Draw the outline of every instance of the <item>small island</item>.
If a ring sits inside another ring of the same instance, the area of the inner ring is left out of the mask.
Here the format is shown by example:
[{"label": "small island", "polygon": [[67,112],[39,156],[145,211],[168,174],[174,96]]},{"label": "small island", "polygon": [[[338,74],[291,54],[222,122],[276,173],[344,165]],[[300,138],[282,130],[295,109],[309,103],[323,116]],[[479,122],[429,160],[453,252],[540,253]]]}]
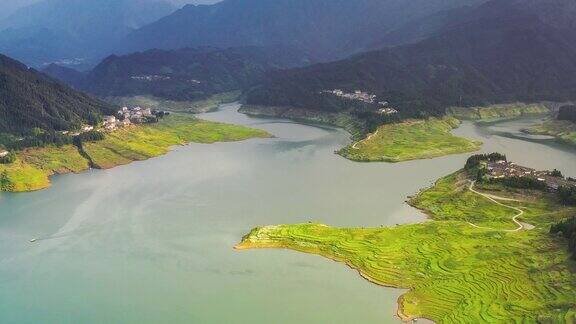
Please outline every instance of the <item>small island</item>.
[{"label": "small island", "polygon": [[431,118],[424,120],[412,120],[380,126],[375,132],[364,139],[340,150],[339,154],[351,160],[365,162],[399,162],[411,160],[433,158],[447,155],[477,151],[482,146],[480,142],[455,136],[450,132],[459,126],[460,122],[456,119],[451,117]]},{"label": "small island", "polygon": [[433,221],[417,224],[376,228],[335,228],[320,224],[303,224],[270,226],[255,228],[235,247],[239,250],[262,248],[280,248],[320,255],[348,265],[369,281],[383,286],[410,289],[399,298],[398,316],[405,321],[420,318],[430,319],[437,323],[488,322],[573,322],[576,318],[576,263],[568,249],[576,250],[574,238],[576,228],[576,181],[563,177],[559,171],[539,171],[517,165],[506,160],[505,155],[496,154],[472,156],[463,169],[438,181],[433,187],[424,190],[410,200],[410,204],[426,212]]},{"label": "small island", "polygon": [[[0,149],[0,153],[5,156],[0,159],[0,191],[21,192],[44,189],[50,186],[50,175],[81,172],[91,168],[106,169],[166,154],[172,146],[193,143],[209,143],[245,140],[251,138],[267,138],[271,135],[264,131],[241,126],[205,121],[183,114],[162,114],[163,117],[151,122],[137,124],[115,119],[111,116],[105,117],[101,125],[101,129],[96,129],[86,126],[79,132],[53,135],[39,132],[32,140],[38,141],[38,145],[12,150]],[[40,139],[50,140],[52,143],[43,143]],[[131,110],[127,113],[139,115]]]}]

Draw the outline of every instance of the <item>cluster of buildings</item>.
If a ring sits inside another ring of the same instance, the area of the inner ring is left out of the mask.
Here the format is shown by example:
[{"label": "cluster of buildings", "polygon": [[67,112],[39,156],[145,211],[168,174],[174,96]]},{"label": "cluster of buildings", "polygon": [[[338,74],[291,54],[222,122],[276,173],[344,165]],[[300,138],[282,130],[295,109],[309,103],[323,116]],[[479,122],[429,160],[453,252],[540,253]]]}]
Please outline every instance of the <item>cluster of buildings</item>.
[{"label": "cluster of buildings", "polygon": [[149,108],[144,108],[138,106],[130,108],[124,106],[117,112],[117,116],[105,116],[103,119],[103,126],[104,130],[109,131],[113,131],[120,127],[124,127],[129,126],[132,124],[140,124],[148,122],[152,120],[156,120],[156,111],[154,111]]},{"label": "cluster of buildings", "polygon": [[[363,91],[361,90],[357,90],[352,93],[349,93],[339,89],[332,90],[325,90],[320,93],[324,93],[331,94],[338,97],[351,100],[360,101],[368,104],[372,104],[376,103],[377,96]],[[381,108],[378,111],[379,114],[383,114],[387,115],[399,113],[396,109],[389,107],[389,103],[386,101],[381,101],[377,103]]]},{"label": "cluster of buildings", "polygon": [[398,113],[398,111],[396,109],[388,107],[384,108],[380,108],[378,111],[379,114],[386,115],[390,115]]},{"label": "cluster of buildings", "polygon": [[328,90],[322,91],[322,93],[326,93],[334,95],[342,98],[359,101],[370,104],[373,104],[375,101],[377,96],[360,90],[356,90],[356,91],[352,93],[348,93],[344,91],[339,89],[334,89],[336,90]]},{"label": "cluster of buildings", "polygon": [[129,77],[133,80],[144,81],[148,82],[170,80],[171,78],[170,76],[156,75],[143,75],[141,76],[133,76]]},{"label": "cluster of buildings", "polygon": [[[172,79],[171,76],[163,75],[137,75],[133,76],[130,76],[130,79],[138,81],[148,82],[163,81],[167,81]],[[196,84],[201,84],[201,81],[194,79],[188,79],[190,80],[185,80],[185,81]]]},{"label": "cluster of buildings", "polygon": [[561,176],[555,175],[549,171],[540,171],[530,168],[518,165],[512,162],[502,160],[500,161],[488,162],[487,167],[488,177],[494,179],[499,179],[517,177],[529,177],[545,183],[549,190],[557,190],[562,186],[576,186],[576,182],[568,180]]}]

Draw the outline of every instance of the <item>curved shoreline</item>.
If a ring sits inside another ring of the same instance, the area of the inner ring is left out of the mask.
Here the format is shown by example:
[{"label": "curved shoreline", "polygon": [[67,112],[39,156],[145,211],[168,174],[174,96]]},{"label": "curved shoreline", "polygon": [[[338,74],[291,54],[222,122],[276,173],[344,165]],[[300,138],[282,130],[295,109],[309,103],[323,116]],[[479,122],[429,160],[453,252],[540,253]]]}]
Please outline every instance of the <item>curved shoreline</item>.
[{"label": "curved shoreline", "polygon": [[413,287],[402,287],[380,281],[370,276],[358,268],[357,268],[348,261],[343,259],[339,259],[335,257],[322,254],[317,252],[303,251],[299,251],[291,248],[279,246],[272,244],[268,245],[260,243],[257,245],[251,245],[250,243],[240,242],[232,248],[235,250],[240,251],[256,249],[277,249],[291,251],[296,251],[304,253],[316,255],[344,265],[357,272],[359,276],[369,282],[382,287],[404,290],[406,291],[400,295],[397,300],[397,306],[396,315],[402,322],[407,322],[419,319],[425,319],[434,322],[432,319],[421,316],[412,316],[405,313],[403,305],[404,295],[408,292],[413,290]]}]

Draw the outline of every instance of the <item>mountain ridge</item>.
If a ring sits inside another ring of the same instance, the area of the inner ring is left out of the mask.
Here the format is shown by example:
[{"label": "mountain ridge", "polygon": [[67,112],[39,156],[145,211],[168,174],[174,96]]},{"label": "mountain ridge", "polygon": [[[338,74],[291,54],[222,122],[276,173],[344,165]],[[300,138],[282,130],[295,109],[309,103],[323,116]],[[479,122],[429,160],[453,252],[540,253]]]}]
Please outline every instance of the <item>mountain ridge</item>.
[{"label": "mountain ridge", "polygon": [[32,128],[38,128],[48,131],[54,131],[67,130],[78,127],[83,123],[95,122],[101,114],[109,114],[114,112],[114,107],[68,87],[33,69],[29,68],[22,63],[0,54],[0,133],[24,134],[30,132]]}]

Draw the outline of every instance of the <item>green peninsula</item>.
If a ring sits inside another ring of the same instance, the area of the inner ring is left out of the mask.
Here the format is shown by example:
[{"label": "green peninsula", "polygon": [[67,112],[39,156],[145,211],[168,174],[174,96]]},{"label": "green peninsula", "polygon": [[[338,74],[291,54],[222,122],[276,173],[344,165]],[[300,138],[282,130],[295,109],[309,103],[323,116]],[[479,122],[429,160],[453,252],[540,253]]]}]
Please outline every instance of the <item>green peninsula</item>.
[{"label": "green peninsula", "polygon": [[558,142],[564,143],[570,145],[576,146],[576,123],[566,120],[560,120],[552,119],[546,121],[543,123],[524,130],[525,133],[536,135],[544,135],[551,136],[555,137]]},{"label": "green peninsula", "polygon": [[21,192],[44,189],[50,186],[49,176],[72,172],[77,173],[86,170],[91,167],[105,169],[166,154],[172,146],[190,143],[209,143],[245,140],[251,138],[265,138],[270,136],[267,132],[241,126],[205,121],[186,115],[171,114],[157,123],[126,127],[106,134],[103,140],[83,143],[81,148],[73,145],[51,146],[27,149],[17,152],[15,162],[8,164],[0,164],[0,191]]},{"label": "green peninsula", "polygon": [[433,118],[425,120],[411,120],[400,123],[388,124],[379,127],[377,131],[365,139],[340,150],[339,154],[353,161],[370,162],[399,162],[411,160],[433,158],[451,154],[463,153],[477,151],[482,143],[455,136],[450,132],[459,126],[460,122],[456,118],[446,117],[441,119]]},{"label": "green peninsula", "polygon": [[[320,255],[348,265],[370,281],[383,286],[410,289],[399,300],[398,316],[403,320],[426,318],[439,323],[478,323],[485,322],[536,323],[574,323],[576,319],[576,263],[567,251],[567,239],[548,234],[551,225],[576,213],[576,208],[560,205],[555,196],[549,193],[530,190],[513,189],[496,185],[480,185],[471,190],[472,178],[463,170],[438,181],[436,185],[423,191],[410,203],[426,212],[433,221],[387,228],[335,228],[319,224],[304,224],[257,227],[244,237],[235,249],[280,248]],[[513,219],[517,214],[516,207],[524,212],[519,221],[528,223],[518,227]]]}]

